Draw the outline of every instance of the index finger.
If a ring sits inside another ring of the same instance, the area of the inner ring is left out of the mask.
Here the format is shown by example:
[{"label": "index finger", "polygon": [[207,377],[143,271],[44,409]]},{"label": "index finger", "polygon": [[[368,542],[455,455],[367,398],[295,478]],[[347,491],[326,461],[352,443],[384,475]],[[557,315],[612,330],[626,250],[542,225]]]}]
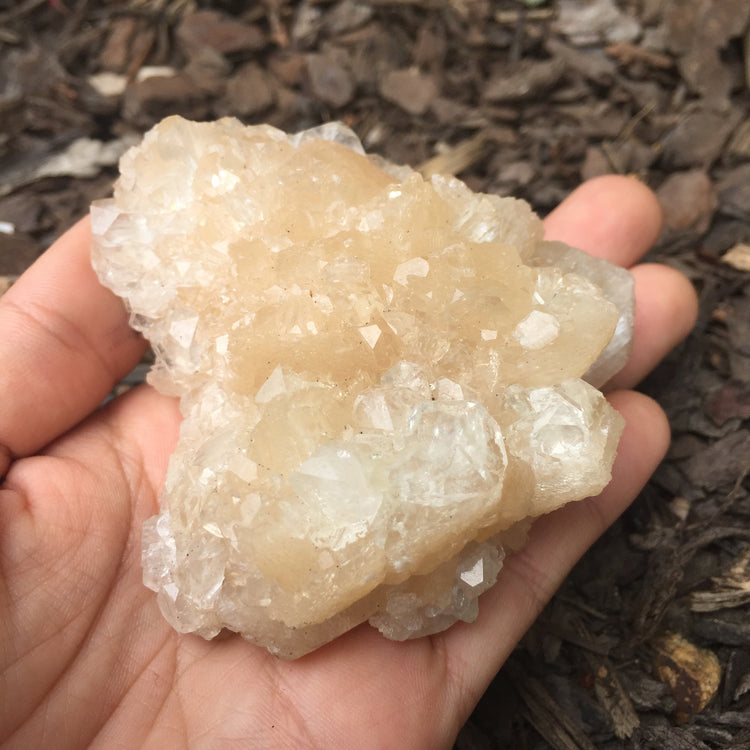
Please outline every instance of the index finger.
[{"label": "index finger", "polygon": [[646,186],[634,178],[610,175],[589,180],[580,185],[566,201],[548,215],[544,221],[547,238],[561,241],[595,256],[627,268],[637,262],[651,247],[660,233],[662,222],[662,215],[660,206],[653,192]]},{"label": "index finger", "polygon": [[145,341],[128,325],[128,315],[122,302],[100,284],[90,264],[90,220],[86,218],[77,223],[50,247],[0,300],[0,394],[0,478],[12,458],[30,455],[78,423],[98,406],[116,383],[134,367],[145,350]]}]

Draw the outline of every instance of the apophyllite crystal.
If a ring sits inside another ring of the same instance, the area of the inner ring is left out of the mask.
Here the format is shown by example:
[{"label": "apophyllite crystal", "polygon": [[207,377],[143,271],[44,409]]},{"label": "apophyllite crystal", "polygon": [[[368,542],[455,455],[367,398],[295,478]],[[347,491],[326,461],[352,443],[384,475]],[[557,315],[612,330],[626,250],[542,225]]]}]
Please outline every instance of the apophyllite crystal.
[{"label": "apophyllite crystal", "polygon": [[422,176],[365,155],[353,132],[336,123],[291,136],[269,126],[245,127],[234,119],[195,124],[173,116],[160,124],[122,158],[114,198],[92,206],[94,265],[103,283],[127,301],[133,325],[150,340],[157,358],[149,381],[164,393],[180,396],[184,418],[176,451],[171,460],[159,515],[145,522],[143,548],[144,578],[173,627],[210,638],[226,627],[283,657],[299,657],[367,619],[389,638],[402,639],[433,633],[477,615],[477,597],[495,581],[507,550],[521,545],[529,519],[601,490],[608,481],[623,421],[597,390],[626,359],[632,324],[632,286],[629,274],[565,246],[542,241],[542,224],[523,201],[473,193],[456,178]]}]

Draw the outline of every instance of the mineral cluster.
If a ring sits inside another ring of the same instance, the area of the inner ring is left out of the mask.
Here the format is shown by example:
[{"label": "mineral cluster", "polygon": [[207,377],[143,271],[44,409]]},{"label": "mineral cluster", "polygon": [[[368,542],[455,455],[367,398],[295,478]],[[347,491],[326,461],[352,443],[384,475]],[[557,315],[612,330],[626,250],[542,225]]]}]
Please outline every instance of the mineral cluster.
[{"label": "mineral cluster", "polygon": [[529,519],[601,490],[608,481],[623,421],[597,390],[627,358],[632,322],[632,286],[629,274],[563,245],[543,241],[541,222],[523,201],[474,193],[453,177],[422,178],[417,172],[366,156],[354,133],[337,123],[290,135],[268,126],[246,127],[234,119],[198,124],[171,116],[122,157],[114,197],[92,206],[93,264],[102,282],[127,302],[134,326],[150,340],[157,359],[149,381],[164,393],[179,396],[184,420],[169,468],[159,514],[144,523],[143,576],[173,627],[210,638],[226,627],[282,657],[297,658],[366,620],[391,639],[408,639],[476,618],[478,596],[495,582],[506,552],[522,544]]}]

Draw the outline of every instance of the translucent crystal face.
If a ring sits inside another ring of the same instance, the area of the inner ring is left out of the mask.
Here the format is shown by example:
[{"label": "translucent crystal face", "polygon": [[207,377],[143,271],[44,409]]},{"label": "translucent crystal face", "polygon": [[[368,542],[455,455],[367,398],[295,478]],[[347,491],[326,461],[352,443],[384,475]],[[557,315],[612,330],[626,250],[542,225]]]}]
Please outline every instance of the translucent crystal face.
[{"label": "translucent crystal face", "polygon": [[401,639],[432,633],[477,615],[477,598],[497,577],[506,550],[520,545],[527,519],[601,490],[609,480],[622,420],[583,376],[600,386],[624,363],[632,327],[632,285],[628,274],[562,245],[543,242],[541,223],[524,202],[473,193],[459,180],[437,176],[426,182],[416,172],[368,159],[352,132],[337,123],[290,136],[268,126],[246,127],[231,119],[199,124],[173,117],[163,121],[123,158],[113,199],[92,205],[93,262],[102,282],[128,302],[134,327],[146,334],[158,358],[149,380],[162,392],[180,396],[184,420],[178,446],[171,460],[159,514],[144,525],[144,578],[174,628],[211,637],[226,627],[284,657],[299,657],[366,619],[389,637]]}]

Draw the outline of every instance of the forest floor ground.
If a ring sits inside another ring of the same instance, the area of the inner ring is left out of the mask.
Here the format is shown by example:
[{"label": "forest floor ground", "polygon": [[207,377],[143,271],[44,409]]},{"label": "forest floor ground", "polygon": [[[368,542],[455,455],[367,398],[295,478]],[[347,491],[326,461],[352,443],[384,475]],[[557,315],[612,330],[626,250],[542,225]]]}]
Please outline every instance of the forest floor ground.
[{"label": "forest floor ground", "polygon": [[694,333],[642,386],[669,414],[673,435],[671,451],[639,499],[579,563],[492,685],[458,737],[457,750],[569,750],[750,748],[750,186],[750,4],[745,0],[547,0],[334,0],[239,2],[38,0],[0,1],[0,293],[70,224],[85,213],[91,200],[110,193],[119,154],[164,115],[177,113],[198,120],[230,115],[295,131],[335,118],[355,129],[369,150],[425,170],[453,172],[477,190],[523,197],[544,215],[584,179],[606,173],[633,174],[656,191],[665,213],[665,230],[649,259],[675,265],[694,282],[702,303]]}]

